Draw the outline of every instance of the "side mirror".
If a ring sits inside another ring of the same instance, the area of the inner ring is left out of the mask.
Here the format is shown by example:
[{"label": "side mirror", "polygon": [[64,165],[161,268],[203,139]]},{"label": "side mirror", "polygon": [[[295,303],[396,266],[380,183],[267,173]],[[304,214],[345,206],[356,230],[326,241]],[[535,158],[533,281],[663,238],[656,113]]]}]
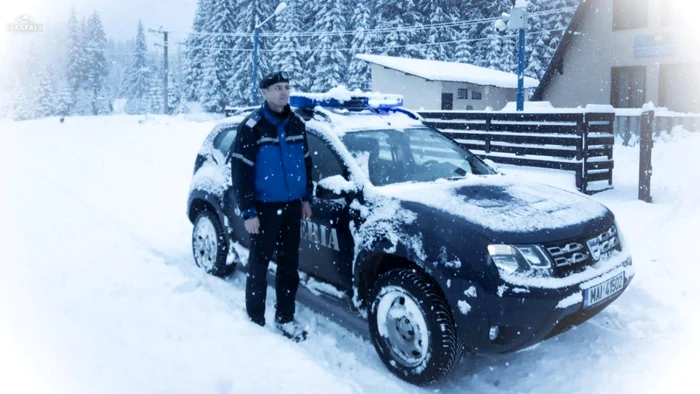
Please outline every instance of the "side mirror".
[{"label": "side mirror", "polygon": [[354,183],[345,179],[342,175],[335,175],[320,180],[317,185],[316,190],[316,197],[323,199],[339,199],[343,198],[351,200],[358,191],[358,186]]}]

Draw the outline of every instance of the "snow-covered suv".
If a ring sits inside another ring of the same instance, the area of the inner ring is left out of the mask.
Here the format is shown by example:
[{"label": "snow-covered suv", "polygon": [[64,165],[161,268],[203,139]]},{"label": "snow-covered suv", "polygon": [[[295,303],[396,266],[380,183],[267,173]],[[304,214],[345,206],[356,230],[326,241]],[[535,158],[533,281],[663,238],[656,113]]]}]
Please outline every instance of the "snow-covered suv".
[{"label": "snow-covered suv", "polygon": [[[335,289],[346,306],[366,318],[372,341],[385,367],[403,379],[416,384],[428,384],[446,376],[460,360],[464,352],[504,353],[527,347],[582,322],[601,311],[622,293],[634,276],[631,258],[612,212],[586,195],[526,182],[501,174],[437,130],[423,124],[420,117],[401,107],[401,97],[371,94],[365,97],[349,96],[347,92],[327,95],[292,95],[291,106],[306,122],[314,167],[314,217],[301,225],[300,268],[302,274]],[[243,115],[226,119],[211,131],[196,159],[187,212],[194,226],[192,242],[195,263],[214,275],[225,276],[234,269],[233,244],[248,248],[250,240],[231,189],[231,161],[227,157]]]}]

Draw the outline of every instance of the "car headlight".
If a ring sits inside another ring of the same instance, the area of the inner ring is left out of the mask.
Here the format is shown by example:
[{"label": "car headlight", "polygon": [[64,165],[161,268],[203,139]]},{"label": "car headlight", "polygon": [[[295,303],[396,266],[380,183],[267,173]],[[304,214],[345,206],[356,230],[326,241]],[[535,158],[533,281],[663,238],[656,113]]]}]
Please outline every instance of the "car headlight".
[{"label": "car headlight", "polygon": [[493,244],[487,247],[490,259],[496,266],[501,273],[508,274],[520,274],[528,276],[542,276],[551,274],[551,262],[550,260],[539,245],[515,245]]}]

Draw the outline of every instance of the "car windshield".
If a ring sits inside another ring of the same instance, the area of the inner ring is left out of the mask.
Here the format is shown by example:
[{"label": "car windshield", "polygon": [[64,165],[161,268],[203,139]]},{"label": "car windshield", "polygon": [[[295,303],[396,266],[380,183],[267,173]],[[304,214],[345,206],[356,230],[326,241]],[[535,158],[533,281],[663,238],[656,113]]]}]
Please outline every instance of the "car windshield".
[{"label": "car windshield", "polygon": [[375,186],[380,186],[403,182],[428,182],[440,179],[460,179],[469,174],[495,174],[496,172],[476,156],[435,130],[427,127],[405,129],[404,131],[390,130],[372,130],[347,133],[342,137],[342,141]]}]

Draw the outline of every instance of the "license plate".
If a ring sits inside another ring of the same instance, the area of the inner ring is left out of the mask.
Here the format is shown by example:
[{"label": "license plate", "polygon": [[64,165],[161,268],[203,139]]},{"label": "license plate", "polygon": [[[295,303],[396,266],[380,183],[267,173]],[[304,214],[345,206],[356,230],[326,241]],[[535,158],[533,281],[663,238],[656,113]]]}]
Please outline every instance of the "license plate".
[{"label": "license plate", "polygon": [[597,304],[609,298],[622,290],[624,285],[624,272],[623,272],[604,282],[584,290],[584,308],[588,308]]}]

